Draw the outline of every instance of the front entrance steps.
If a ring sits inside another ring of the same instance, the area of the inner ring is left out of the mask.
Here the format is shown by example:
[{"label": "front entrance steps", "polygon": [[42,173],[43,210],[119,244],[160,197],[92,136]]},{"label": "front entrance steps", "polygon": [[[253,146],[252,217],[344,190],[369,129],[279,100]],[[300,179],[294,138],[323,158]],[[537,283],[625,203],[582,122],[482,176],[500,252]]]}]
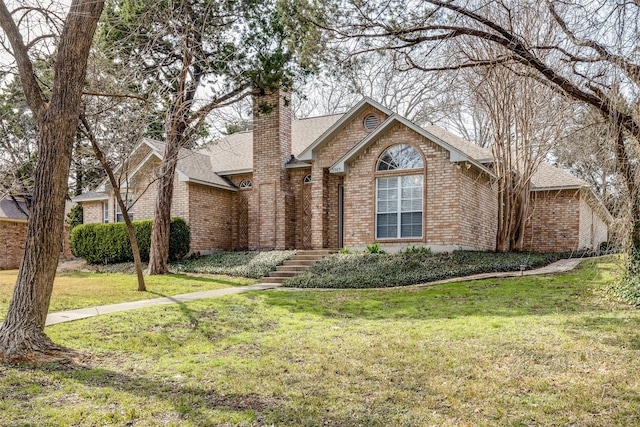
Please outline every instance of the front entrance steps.
[{"label": "front entrance steps", "polygon": [[337,252],[337,250],[327,249],[320,249],[318,250],[298,250],[295,255],[294,255],[279,266],[267,276],[262,278],[262,283],[280,284],[288,278],[298,275],[326,256]]}]

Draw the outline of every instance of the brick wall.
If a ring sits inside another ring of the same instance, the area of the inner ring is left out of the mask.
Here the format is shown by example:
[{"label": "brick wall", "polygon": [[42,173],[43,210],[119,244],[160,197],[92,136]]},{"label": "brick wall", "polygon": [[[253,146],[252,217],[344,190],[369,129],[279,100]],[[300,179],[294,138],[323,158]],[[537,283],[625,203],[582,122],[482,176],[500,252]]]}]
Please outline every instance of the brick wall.
[{"label": "brick wall", "polygon": [[[370,133],[363,126],[364,118],[370,115],[376,115],[381,123],[389,116],[372,107],[368,107],[357,116],[324,145],[317,149],[316,160],[312,165],[312,245],[315,248],[336,248],[338,241],[338,186],[342,184],[342,178],[329,174],[327,169]],[[345,182],[345,204],[348,199],[346,195],[348,191]],[[371,204],[371,197],[366,205],[360,205],[359,209]],[[349,229],[345,226],[344,230],[346,246],[346,234]],[[350,179],[350,173],[347,179]]]},{"label": "brick wall", "polygon": [[449,161],[449,155],[447,151],[413,131],[399,124],[390,129],[348,165],[349,171],[344,180],[344,245],[348,247],[361,247],[375,242],[375,181],[377,177],[421,173],[415,171],[375,172],[377,161],[381,154],[392,145],[401,143],[412,145],[422,153],[425,163],[424,170],[424,189],[423,234],[422,238],[402,239],[383,239],[377,241],[383,245],[421,245],[450,248],[463,246],[478,249],[493,249],[495,242],[495,236],[497,209],[495,190],[491,188],[488,178],[480,175],[473,170],[466,170]]},{"label": "brick wall", "polygon": [[83,223],[87,224],[92,223],[103,223],[103,201],[92,201],[90,202],[82,202],[83,214]]},{"label": "brick wall", "polygon": [[580,237],[580,190],[563,190],[561,191],[537,191],[531,193],[529,215],[525,225],[524,250],[529,251],[554,252],[573,251],[579,249]]},{"label": "brick wall", "polygon": [[189,225],[191,229],[191,250],[196,251],[225,250],[232,250],[232,192],[225,190],[191,183],[189,187],[190,202],[189,207]]},{"label": "brick wall", "polygon": [[[23,255],[25,244],[28,225],[27,221],[20,221],[0,219],[0,238],[4,243],[0,247],[0,270],[15,269],[19,268]],[[63,235],[64,239],[62,251],[60,255],[60,259],[68,259],[73,257],[70,250],[69,239],[69,228],[65,226]]]},{"label": "brick wall", "polygon": [[3,243],[0,247],[0,270],[13,269],[19,268],[23,255],[28,225],[26,221],[13,221],[2,219],[0,221],[0,238]]},{"label": "brick wall", "polygon": [[498,202],[497,187],[492,185],[488,176],[480,173],[475,169],[467,169],[465,164],[461,165],[460,193],[459,200],[461,216],[460,245],[464,247],[485,250],[494,250],[495,248],[498,219]]}]

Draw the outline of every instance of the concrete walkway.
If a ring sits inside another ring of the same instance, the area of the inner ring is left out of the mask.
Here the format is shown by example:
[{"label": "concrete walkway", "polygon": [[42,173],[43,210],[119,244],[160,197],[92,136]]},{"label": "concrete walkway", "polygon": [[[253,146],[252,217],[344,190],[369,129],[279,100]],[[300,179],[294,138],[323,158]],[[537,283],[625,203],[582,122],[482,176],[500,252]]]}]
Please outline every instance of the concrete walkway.
[{"label": "concrete walkway", "polygon": [[[280,284],[268,283],[259,283],[254,285],[205,291],[151,299],[87,308],[51,313],[47,317],[46,326],[92,317],[104,314],[124,311],[147,307],[187,302],[195,300],[209,298],[258,290],[267,290],[280,287]],[[516,277],[523,275],[552,274],[569,271],[576,267],[582,260],[581,258],[560,260],[541,268],[519,272],[501,272],[485,273],[448,279],[422,284],[415,286],[428,286],[436,284],[493,278]]]},{"label": "concrete walkway", "polygon": [[137,309],[147,307],[188,302],[194,300],[203,299],[241,293],[258,290],[266,290],[278,287],[280,285],[274,284],[261,283],[248,286],[228,288],[191,293],[172,296],[107,305],[52,313],[48,314],[46,322],[46,326],[92,317],[104,314]]},{"label": "concrete walkway", "polygon": [[500,272],[481,273],[473,275],[440,280],[417,285],[415,286],[427,286],[431,285],[463,281],[477,280],[493,278],[502,278],[526,276],[532,275],[555,274],[569,271],[575,268],[584,258],[572,258],[570,259],[562,259],[543,267],[535,269],[522,271]]}]

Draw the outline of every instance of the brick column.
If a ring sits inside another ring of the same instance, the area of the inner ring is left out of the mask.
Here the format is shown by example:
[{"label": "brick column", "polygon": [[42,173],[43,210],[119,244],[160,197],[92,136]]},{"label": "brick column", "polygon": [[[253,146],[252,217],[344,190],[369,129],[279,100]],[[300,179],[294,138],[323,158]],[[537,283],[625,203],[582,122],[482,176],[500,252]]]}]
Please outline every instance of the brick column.
[{"label": "brick column", "polygon": [[288,176],[285,166],[291,155],[291,121],[290,96],[280,89],[269,93],[254,89],[253,100],[253,189],[249,203],[249,249],[284,249],[294,246],[288,237],[293,234],[287,229],[294,199],[290,193]]},{"label": "brick column", "polygon": [[327,193],[328,171],[320,166],[317,161],[312,167],[312,243],[312,249],[321,249],[327,247],[327,238],[326,234],[327,220],[327,204],[326,206]]}]

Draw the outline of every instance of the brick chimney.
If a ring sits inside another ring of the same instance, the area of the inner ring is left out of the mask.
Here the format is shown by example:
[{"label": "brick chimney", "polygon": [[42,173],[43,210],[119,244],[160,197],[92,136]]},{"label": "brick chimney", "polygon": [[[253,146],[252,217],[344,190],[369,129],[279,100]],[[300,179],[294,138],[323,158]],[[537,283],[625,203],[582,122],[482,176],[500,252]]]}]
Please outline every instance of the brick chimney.
[{"label": "brick chimney", "polygon": [[289,189],[289,181],[285,165],[291,156],[291,126],[292,114],[290,106],[290,93],[280,89],[270,92],[254,89],[253,98],[253,180],[252,193],[249,200],[249,249],[286,249],[293,246],[291,224],[290,218],[293,212],[293,198]]}]

